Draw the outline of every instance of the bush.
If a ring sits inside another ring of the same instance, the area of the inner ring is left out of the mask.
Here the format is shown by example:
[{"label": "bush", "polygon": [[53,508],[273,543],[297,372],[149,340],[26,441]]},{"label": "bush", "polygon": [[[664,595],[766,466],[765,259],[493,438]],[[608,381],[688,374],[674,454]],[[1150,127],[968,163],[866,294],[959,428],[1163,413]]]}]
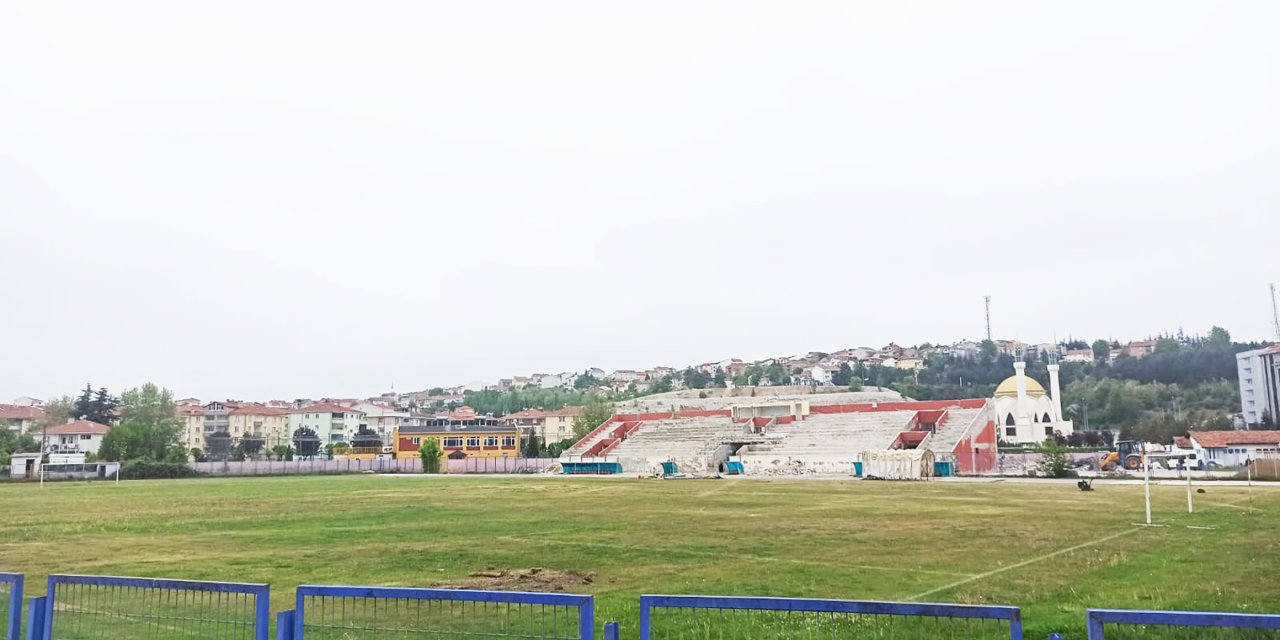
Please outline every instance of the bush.
[{"label": "bush", "polygon": [[437,439],[435,438],[423,438],[420,450],[420,456],[424,473],[433,474],[440,473],[441,459],[443,452]]},{"label": "bush", "polygon": [[1053,439],[1045,441],[1038,450],[1042,457],[1038,471],[1041,476],[1055,478],[1071,477],[1073,473],[1064,445]]},{"label": "bush", "polygon": [[196,477],[200,474],[184,463],[164,462],[156,462],[144,460],[132,460],[124,463],[121,472],[121,479],[167,479]]}]

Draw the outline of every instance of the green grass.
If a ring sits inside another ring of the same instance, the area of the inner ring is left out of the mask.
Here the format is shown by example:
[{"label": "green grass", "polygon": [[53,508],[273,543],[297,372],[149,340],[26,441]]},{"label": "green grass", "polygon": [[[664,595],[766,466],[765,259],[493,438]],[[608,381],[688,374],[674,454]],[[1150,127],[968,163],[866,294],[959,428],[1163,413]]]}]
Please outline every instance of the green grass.
[{"label": "green grass", "polygon": [[636,634],[640,593],[760,595],[1021,605],[1029,638],[1053,631],[1081,631],[1087,606],[1280,613],[1280,489],[1223,487],[1207,484],[1195,514],[1186,514],[1184,488],[1153,486],[1155,515],[1168,527],[1142,528],[1141,486],[1098,485],[1090,494],[1064,484],[762,480],[670,481],[590,478],[315,477],[97,483],[0,485],[0,569],[27,573],[28,595],[41,595],[47,573],[83,573],[271,583],[274,609],[291,608],[295,584],[425,585],[464,580],[470,572],[490,568],[545,568],[596,572],[595,582],[575,590],[597,595],[597,620],[621,620],[624,637]]}]

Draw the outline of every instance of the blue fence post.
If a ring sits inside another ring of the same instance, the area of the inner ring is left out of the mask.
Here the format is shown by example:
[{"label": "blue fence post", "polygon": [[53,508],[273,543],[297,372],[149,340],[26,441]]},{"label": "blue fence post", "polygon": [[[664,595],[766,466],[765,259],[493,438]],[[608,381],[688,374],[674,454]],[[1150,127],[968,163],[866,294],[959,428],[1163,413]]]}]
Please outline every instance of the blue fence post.
[{"label": "blue fence post", "polygon": [[592,599],[579,608],[579,634],[580,640],[594,640],[595,633],[594,630],[594,613],[593,608],[594,604]]},{"label": "blue fence post", "polygon": [[649,640],[650,636],[650,618],[652,599],[650,596],[642,595],[640,599],[640,640]]},{"label": "blue fence post", "polygon": [[7,640],[21,640],[21,632],[24,578],[23,574],[11,573],[0,573],[0,582],[6,582],[10,585],[10,589],[6,629],[0,629]]},{"label": "blue fence post", "polygon": [[615,621],[605,624],[604,629],[604,640],[619,640],[619,623]]},{"label": "blue fence post", "polygon": [[293,630],[294,624],[294,611],[290,610],[286,610],[278,613],[276,619],[276,636],[277,640],[292,640],[294,632]]},{"label": "blue fence post", "polygon": [[28,613],[27,636],[27,640],[44,640],[47,636],[44,629],[45,615],[45,609],[47,605],[47,596],[42,596],[31,598],[28,604],[29,608]]},{"label": "blue fence post", "polygon": [[270,606],[269,589],[266,593],[258,595],[255,599],[255,638],[258,640],[270,640]]},{"label": "blue fence post", "polygon": [[1101,618],[1092,610],[1087,610],[1086,616],[1087,620],[1087,636],[1088,640],[1100,640],[1104,637],[1103,624]]}]

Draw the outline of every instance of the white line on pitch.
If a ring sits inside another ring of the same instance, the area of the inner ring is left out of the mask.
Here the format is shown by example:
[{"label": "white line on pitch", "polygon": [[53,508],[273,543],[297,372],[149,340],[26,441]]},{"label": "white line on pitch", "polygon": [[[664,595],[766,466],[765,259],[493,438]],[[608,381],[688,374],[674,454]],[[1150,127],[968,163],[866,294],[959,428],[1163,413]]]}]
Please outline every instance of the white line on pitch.
[{"label": "white line on pitch", "polygon": [[983,579],[1000,573],[1019,568],[1087,547],[1103,543],[1142,530],[1138,528],[1132,528],[1101,538],[1049,553],[1018,563],[986,572],[911,596],[908,600],[915,600],[971,582]]}]

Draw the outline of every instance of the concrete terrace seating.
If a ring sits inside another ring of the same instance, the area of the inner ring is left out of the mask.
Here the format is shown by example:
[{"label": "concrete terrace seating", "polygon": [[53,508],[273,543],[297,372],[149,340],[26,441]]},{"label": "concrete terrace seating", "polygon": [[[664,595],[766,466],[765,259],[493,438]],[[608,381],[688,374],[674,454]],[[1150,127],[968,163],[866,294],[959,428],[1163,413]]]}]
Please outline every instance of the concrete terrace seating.
[{"label": "concrete terrace seating", "polygon": [[964,434],[966,429],[975,418],[984,413],[985,408],[971,409],[949,408],[947,421],[939,428],[926,445],[926,448],[930,449],[937,453],[951,453]]},{"label": "concrete terrace seating", "polygon": [[661,459],[691,457],[705,454],[720,445],[723,440],[743,437],[744,425],[736,424],[726,417],[698,417],[694,418],[681,418],[647,421],[633,434],[614,448],[609,454],[624,458]]},{"label": "concrete terrace seating", "polygon": [[787,458],[818,457],[822,458],[843,457],[853,461],[863,450],[888,448],[915,415],[915,411],[889,411],[837,414],[813,414],[805,420],[773,428],[769,434],[781,437],[776,444],[751,447],[745,454]]}]

